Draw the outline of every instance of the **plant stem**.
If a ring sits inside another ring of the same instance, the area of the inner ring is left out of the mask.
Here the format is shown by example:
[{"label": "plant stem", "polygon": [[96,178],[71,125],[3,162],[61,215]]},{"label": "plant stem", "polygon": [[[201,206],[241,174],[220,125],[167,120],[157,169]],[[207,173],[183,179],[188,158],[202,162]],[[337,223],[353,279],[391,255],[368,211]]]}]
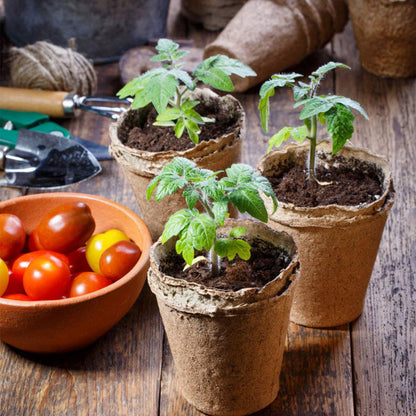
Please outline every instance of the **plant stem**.
[{"label": "plant stem", "polygon": [[216,277],[219,273],[220,267],[220,262],[221,260],[219,256],[215,253],[214,248],[215,247],[212,247],[209,253],[209,258],[211,265],[211,267],[212,277]]},{"label": "plant stem", "polygon": [[316,157],[317,133],[317,116],[315,115],[311,117],[311,134],[309,138],[310,140],[309,159],[308,176],[308,180],[312,179],[316,180],[316,169],[315,165]]}]

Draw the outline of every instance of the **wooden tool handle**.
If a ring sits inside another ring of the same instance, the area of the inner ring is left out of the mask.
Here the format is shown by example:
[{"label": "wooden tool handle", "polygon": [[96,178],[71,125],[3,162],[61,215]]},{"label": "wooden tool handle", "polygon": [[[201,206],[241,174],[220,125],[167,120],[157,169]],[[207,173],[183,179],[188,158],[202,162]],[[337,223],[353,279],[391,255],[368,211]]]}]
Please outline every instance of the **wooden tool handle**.
[{"label": "wooden tool handle", "polygon": [[71,114],[65,114],[63,104],[64,99],[69,95],[68,92],[56,91],[50,91],[31,89],[12,88],[6,87],[0,87],[0,108],[18,111],[30,111],[37,112],[48,115],[52,117],[66,117]]}]

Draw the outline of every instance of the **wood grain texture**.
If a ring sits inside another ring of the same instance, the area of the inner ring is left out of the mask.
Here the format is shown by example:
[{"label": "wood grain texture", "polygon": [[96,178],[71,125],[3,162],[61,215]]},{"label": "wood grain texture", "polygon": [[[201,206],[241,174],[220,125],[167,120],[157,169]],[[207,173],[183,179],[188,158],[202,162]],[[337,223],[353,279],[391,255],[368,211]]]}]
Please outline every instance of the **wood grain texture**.
[{"label": "wood grain texture", "polygon": [[[351,71],[339,70],[325,80],[323,91],[345,95],[360,102],[370,115],[369,123],[358,115],[353,143],[379,153],[387,154],[392,168],[396,190],[396,201],[386,227],[368,293],[363,315],[353,324],[332,329],[308,329],[294,324],[290,325],[280,381],[280,390],[276,401],[256,415],[261,416],[410,416],[416,414],[416,314],[415,310],[416,244],[416,116],[416,79],[392,80],[378,78],[361,69],[351,27],[342,32],[330,44],[302,62],[294,71],[307,73],[329,60],[345,62],[352,67]],[[41,356],[23,353],[0,343],[0,415],[86,415],[193,416],[202,415],[182,398],[176,381],[174,365],[154,297],[146,285],[134,307],[116,326],[89,348],[72,354]],[[266,150],[268,137],[283,125],[297,125],[298,111],[292,107],[291,91],[284,89],[277,91],[271,102],[270,135],[261,131],[258,110],[258,86],[244,94],[236,94],[247,112],[247,137],[243,146],[243,161],[254,166]],[[63,190],[97,194],[116,201],[137,212],[137,205],[121,170],[114,161],[102,162],[103,172],[96,177]],[[83,112],[78,117],[61,122],[72,134],[108,145],[108,127],[111,120]],[[171,37],[194,39],[194,45],[201,48],[215,38],[216,34],[189,23],[179,15],[179,0],[172,0],[168,24]],[[99,82],[98,94],[114,95],[121,86],[117,63],[96,67]],[[7,61],[7,40],[0,34],[0,85],[8,85]],[[0,188],[0,200],[13,198],[28,191]]]}]

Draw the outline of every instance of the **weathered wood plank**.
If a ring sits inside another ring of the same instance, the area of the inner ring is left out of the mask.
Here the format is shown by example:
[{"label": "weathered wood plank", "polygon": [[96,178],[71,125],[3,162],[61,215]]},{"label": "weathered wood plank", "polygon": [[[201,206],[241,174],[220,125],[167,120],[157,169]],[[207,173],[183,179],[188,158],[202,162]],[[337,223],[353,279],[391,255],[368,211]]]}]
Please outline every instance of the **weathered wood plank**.
[{"label": "weathered wood plank", "polygon": [[[350,36],[336,38],[335,49],[340,60],[352,66],[352,71],[338,72],[335,91],[359,101],[368,112],[370,121],[357,117],[354,144],[368,148],[377,153],[386,155],[392,168],[396,192],[395,203],[387,222],[368,292],[364,313],[352,326],[352,338],[356,412],[357,416],[378,415],[406,416],[416,413],[416,352],[416,315],[415,311],[416,297],[415,277],[416,273],[416,142],[414,138],[416,127],[416,79],[391,80],[379,78],[368,73],[360,66],[356,47]],[[353,32],[349,26],[348,33]]]}]

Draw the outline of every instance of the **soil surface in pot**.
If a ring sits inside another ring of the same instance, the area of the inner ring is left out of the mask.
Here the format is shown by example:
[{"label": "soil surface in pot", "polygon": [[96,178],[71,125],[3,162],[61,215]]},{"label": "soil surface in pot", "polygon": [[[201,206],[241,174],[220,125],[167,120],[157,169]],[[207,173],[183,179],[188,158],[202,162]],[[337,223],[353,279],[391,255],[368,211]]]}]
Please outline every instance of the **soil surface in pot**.
[{"label": "soil surface in pot", "polygon": [[[121,138],[122,143],[132,148],[153,152],[169,151],[170,150],[179,151],[186,150],[196,145],[190,140],[186,130],[179,140],[175,135],[173,127],[162,127],[153,125],[157,115],[156,111],[153,107],[149,112],[143,126],[138,126],[128,131],[127,136]],[[210,123],[200,126],[201,131],[199,137],[199,141],[208,141],[232,132],[236,126],[238,119],[236,114],[231,114],[221,109],[215,105],[207,105],[200,103],[194,108],[202,117],[214,118],[216,123]]]},{"label": "soil surface in pot", "polygon": [[186,264],[181,257],[174,253],[166,261],[162,269],[164,273],[179,279],[183,279],[190,282],[198,283],[205,286],[223,290],[234,291],[244,288],[250,288],[255,287],[260,288],[275,278],[284,269],[290,264],[291,258],[287,252],[280,248],[276,247],[269,243],[256,239],[251,244],[251,258],[247,261],[242,260],[237,256],[231,261],[225,258],[221,260],[221,269],[218,276],[212,277],[211,270],[208,262],[204,260],[198,262],[186,270],[183,270]]},{"label": "soil surface in pot", "polygon": [[346,166],[340,165],[327,168],[323,166],[317,167],[317,179],[321,182],[329,182],[330,184],[321,185],[312,180],[307,180],[307,169],[298,165],[290,167],[287,171],[280,175],[268,177],[276,194],[279,201],[296,204],[296,206],[309,207],[323,206],[333,204],[348,206],[354,206],[372,202],[378,199],[382,193],[382,184],[380,180],[381,174],[378,168],[374,165],[363,162],[361,162],[356,166]]}]

